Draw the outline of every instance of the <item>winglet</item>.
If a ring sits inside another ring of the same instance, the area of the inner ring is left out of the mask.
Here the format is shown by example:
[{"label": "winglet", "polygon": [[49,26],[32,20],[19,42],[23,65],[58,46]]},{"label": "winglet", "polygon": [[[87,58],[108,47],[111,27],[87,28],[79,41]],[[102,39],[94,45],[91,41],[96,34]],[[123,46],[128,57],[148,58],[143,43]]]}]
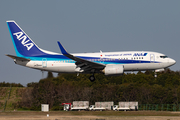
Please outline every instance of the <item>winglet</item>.
[{"label": "winglet", "polygon": [[58,40],[58,44],[62,54],[64,55],[68,55],[69,54]]}]

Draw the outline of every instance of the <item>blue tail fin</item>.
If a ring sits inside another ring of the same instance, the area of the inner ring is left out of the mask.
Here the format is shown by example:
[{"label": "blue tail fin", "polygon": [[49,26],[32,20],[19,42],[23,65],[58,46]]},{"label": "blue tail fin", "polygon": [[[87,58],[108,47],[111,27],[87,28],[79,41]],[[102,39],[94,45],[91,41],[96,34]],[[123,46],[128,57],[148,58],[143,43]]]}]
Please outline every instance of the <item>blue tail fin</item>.
[{"label": "blue tail fin", "polygon": [[45,55],[47,54],[43,52],[30,38],[18,25],[15,21],[7,21],[7,23],[9,30],[14,46],[16,53],[16,55],[19,57],[21,57],[26,56],[24,57],[33,56],[38,56]]}]

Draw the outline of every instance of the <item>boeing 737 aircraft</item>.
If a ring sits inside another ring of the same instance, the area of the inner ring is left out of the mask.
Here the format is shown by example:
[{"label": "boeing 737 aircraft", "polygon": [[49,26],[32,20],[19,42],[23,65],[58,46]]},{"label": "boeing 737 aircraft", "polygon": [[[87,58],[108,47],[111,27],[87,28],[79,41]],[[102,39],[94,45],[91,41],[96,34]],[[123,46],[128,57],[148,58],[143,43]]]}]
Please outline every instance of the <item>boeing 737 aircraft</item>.
[{"label": "boeing 737 aircraft", "polygon": [[92,81],[96,80],[95,79],[94,74],[97,73],[103,73],[106,75],[121,75],[126,71],[135,71],[154,70],[157,72],[163,71],[165,67],[166,68],[175,64],[177,62],[176,61],[170,58],[169,58],[165,55],[160,53],[147,51],[137,51],[115,52],[102,52],[102,51],[95,53],[85,53],[71,54],[67,52],[60,42],[58,42],[58,44],[62,54],[52,52],[44,50],[38,47],[31,39],[18,25],[15,21],[7,21],[7,23],[9,30],[13,43],[15,49],[16,55],[6,55],[9,57],[13,59],[16,64],[31,68],[38,69],[38,70],[55,72],[60,73],[88,73],[93,74],[88,78]]}]

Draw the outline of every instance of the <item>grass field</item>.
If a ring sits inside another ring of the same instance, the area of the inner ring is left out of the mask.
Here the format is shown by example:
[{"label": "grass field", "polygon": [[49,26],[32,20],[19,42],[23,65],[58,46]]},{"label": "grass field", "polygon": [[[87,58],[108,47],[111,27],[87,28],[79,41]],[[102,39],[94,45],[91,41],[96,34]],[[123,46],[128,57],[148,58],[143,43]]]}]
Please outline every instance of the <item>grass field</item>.
[{"label": "grass field", "polygon": [[[11,91],[10,91],[10,87],[1,87],[0,90],[0,111],[3,111],[4,110],[4,106],[5,106],[5,110],[7,111],[11,111],[15,109],[14,108],[13,104],[17,103],[21,98],[22,96],[22,92],[27,88],[19,87],[13,87],[12,86]],[[10,92],[10,96],[9,93],[9,91]],[[5,104],[5,102],[6,103],[6,107]],[[7,104],[6,102],[7,101]]]}]

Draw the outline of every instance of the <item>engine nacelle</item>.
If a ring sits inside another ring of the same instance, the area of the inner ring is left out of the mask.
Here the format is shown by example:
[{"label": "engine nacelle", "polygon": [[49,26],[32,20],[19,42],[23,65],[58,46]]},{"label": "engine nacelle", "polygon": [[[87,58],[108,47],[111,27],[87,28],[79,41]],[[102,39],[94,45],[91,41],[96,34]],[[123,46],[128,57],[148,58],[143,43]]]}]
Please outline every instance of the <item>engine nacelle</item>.
[{"label": "engine nacelle", "polygon": [[160,72],[165,71],[165,69],[156,69],[155,72]]},{"label": "engine nacelle", "polygon": [[122,65],[116,65],[110,64],[112,65],[106,65],[106,67],[101,71],[106,75],[119,75],[124,73],[124,66]]}]

